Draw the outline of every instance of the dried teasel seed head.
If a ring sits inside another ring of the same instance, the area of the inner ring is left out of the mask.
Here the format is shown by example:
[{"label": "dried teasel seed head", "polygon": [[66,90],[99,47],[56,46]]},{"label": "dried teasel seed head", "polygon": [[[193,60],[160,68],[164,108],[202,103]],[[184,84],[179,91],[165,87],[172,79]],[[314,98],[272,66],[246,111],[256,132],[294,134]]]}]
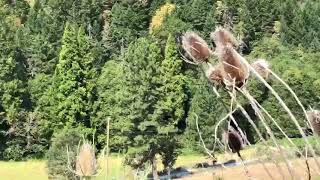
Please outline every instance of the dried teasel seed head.
[{"label": "dried teasel seed head", "polygon": [[244,149],[243,148],[243,142],[241,136],[239,134],[234,128],[230,127],[229,126],[228,135],[228,145],[230,149],[231,149],[233,153],[238,153],[239,155],[240,150]]},{"label": "dried teasel seed head", "polygon": [[227,45],[223,47],[222,47],[220,52],[218,52],[218,58],[220,62],[223,66],[223,69],[225,73],[224,79],[227,86],[231,86],[234,84],[239,88],[243,87],[243,86],[246,82],[249,76],[249,68],[242,62],[246,60],[235,50],[233,48],[231,45]]},{"label": "dried teasel seed head", "polygon": [[314,131],[314,133],[318,135],[319,137],[320,135],[320,111],[318,110],[312,110],[314,109],[307,111],[307,115],[310,122],[311,122],[311,126],[313,127]]},{"label": "dried teasel seed head", "polygon": [[84,143],[81,147],[78,155],[76,161],[76,173],[80,176],[89,177],[95,175],[97,171],[97,161],[95,155],[94,149],[93,149],[92,145],[88,144],[89,143]]},{"label": "dried teasel seed head", "polygon": [[201,63],[207,61],[210,56],[211,56],[212,52],[208,45],[207,44],[200,36],[193,32],[185,32],[181,38],[181,40],[182,46],[188,57],[189,58],[197,62],[197,63]]},{"label": "dried teasel seed head", "polygon": [[234,36],[227,30],[221,27],[217,27],[215,31],[210,34],[210,37],[217,47],[222,47],[228,45],[228,44],[234,46],[232,47],[236,47],[238,46],[238,42]]},{"label": "dried teasel seed head", "polygon": [[221,69],[221,65],[219,68],[219,65],[213,66],[212,64],[208,63],[207,63],[209,67],[208,68],[206,71],[206,75],[209,80],[213,83],[217,85],[219,85],[223,84],[223,70]]},{"label": "dried teasel seed head", "polygon": [[270,67],[269,63],[266,60],[262,59],[258,59],[251,64],[251,65],[263,78],[267,79],[269,76],[269,70],[268,70]]}]

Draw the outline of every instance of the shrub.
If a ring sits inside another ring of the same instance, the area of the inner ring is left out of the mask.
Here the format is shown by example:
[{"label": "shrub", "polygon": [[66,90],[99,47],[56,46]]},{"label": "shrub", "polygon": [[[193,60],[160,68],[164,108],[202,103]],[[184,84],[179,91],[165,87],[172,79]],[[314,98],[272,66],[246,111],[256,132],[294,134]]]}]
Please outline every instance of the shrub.
[{"label": "shrub", "polygon": [[[52,140],[52,144],[50,148],[47,153],[47,157],[48,161],[47,160],[48,173],[49,179],[77,179],[75,175],[72,171],[68,169],[68,155],[70,161],[71,167],[73,169],[75,169],[75,165],[78,146],[81,139],[81,135],[79,129],[80,128],[64,128],[61,132],[55,135]],[[67,153],[67,146],[68,148],[68,154]]]}]

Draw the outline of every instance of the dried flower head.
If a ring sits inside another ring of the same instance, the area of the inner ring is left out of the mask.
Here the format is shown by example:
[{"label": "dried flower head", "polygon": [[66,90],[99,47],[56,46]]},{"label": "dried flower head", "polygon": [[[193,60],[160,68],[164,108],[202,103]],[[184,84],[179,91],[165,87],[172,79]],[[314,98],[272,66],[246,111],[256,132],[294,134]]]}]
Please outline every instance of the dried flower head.
[{"label": "dried flower head", "polygon": [[224,75],[223,75],[224,73],[223,68],[219,65],[214,66],[209,63],[208,62],[209,67],[206,71],[206,75],[209,80],[213,83],[217,85],[223,85]]},{"label": "dried flower head", "polygon": [[84,143],[81,147],[80,151],[77,157],[76,164],[76,174],[80,176],[87,177],[89,177],[95,175],[97,171],[97,162],[94,151],[93,146],[87,143]]},{"label": "dried flower head", "polygon": [[239,134],[234,128],[230,127],[229,126],[228,135],[228,145],[230,149],[231,149],[233,153],[238,153],[239,155],[240,150],[244,149],[243,148],[243,142],[241,136]]},{"label": "dried flower head", "polygon": [[215,31],[210,34],[210,36],[213,41],[217,47],[222,47],[228,45],[232,45],[234,47],[238,46],[238,43],[235,37],[227,30],[221,27],[217,27]]},{"label": "dried flower head", "polygon": [[268,70],[270,66],[268,62],[266,60],[262,59],[258,59],[251,64],[251,65],[262,77],[266,79],[267,77],[268,79],[269,74],[269,70]]},{"label": "dried flower head", "polygon": [[245,61],[241,55],[236,52],[231,45],[227,45],[223,47],[222,47],[220,53],[219,51],[217,55],[221,64],[222,64],[224,73],[224,80],[226,85],[228,86],[232,86],[234,85],[240,88],[245,84],[249,76],[249,70],[247,66],[242,62]]},{"label": "dried flower head", "polygon": [[197,62],[203,62],[207,61],[210,56],[211,56],[212,52],[208,45],[207,44],[200,36],[193,32],[186,32],[181,38],[182,47],[186,53],[188,57]]},{"label": "dried flower head", "polygon": [[307,112],[308,118],[311,123],[312,127],[314,128],[314,132],[315,134],[320,135],[320,111],[318,110],[316,110],[312,109]]}]

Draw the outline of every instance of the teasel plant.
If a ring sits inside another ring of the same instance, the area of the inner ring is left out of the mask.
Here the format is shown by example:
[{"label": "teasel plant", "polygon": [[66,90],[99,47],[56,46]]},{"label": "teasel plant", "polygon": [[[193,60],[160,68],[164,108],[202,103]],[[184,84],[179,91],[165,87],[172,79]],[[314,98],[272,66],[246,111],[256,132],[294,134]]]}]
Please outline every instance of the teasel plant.
[{"label": "teasel plant", "polygon": [[79,142],[77,150],[76,160],[75,163],[75,167],[73,167],[72,163],[70,160],[69,152],[69,148],[68,146],[66,147],[67,151],[68,163],[67,165],[68,169],[78,177],[83,180],[89,179],[92,177],[97,176],[102,173],[98,171],[98,164],[95,153],[94,143],[95,142],[91,143],[83,138],[82,145],[81,144],[80,146],[81,142]]},{"label": "teasel plant", "polygon": [[320,136],[320,111],[318,110],[317,110],[310,108],[309,112],[308,110],[307,112],[308,118],[311,123],[312,128],[313,126],[314,132],[315,134],[319,136]]},{"label": "teasel plant", "polygon": [[[272,130],[266,120],[265,115],[276,126],[289,142],[294,150],[298,150],[297,146],[292,141],[263,106],[250,94],[246,87],[247,81],[254,77],[263,84],[268,91],[273,95],[284,110],[289,116],[291,121],[296,127],[300,133],[307,149],[309,149],[317,168],[316,172],[320,175],[320,164],[315,156],[315,152],[301,126],[292,112],[283,100],[267,80],[271,79],[278,81],[289,91],[301,108],[305,116],[305,123],[308,128],[309,126],[314,134],[320,134],[320,123],[316,117],[319,117],[318,111],[308,112],[306,110],[297,96],[287,83],[280,78],[271,68],[268,62],[263,59],[257,59],[251,64],[235,50],[238,43],[231,33],[222,27],[218,27],[210,36],[212,41],[215,45],[215,50],[209,48],[202,38],[193,33],[191,37],[197,37],[197,43],[193,43],[188,32],[181,36],[184,41],[180,41],[181,46],[184,53],[182,53],[182,59],[190,58],[184,61],[196,65],[200,65],[208,78],[209,82],[214,84],[213,91],[218,99],[222,100],[217,88],[222,87],[226,90],[230,97],[231,101],[229,108],[223,103],[228,112],[227,116],[220,120],[215,127],[216,130],[223,121],[228,121],[227,129],[228,145],[231,150],[239,155],[240,159],[243,160],[241,156],[240,151],[242,146],[240,138],[245,141],[246,144],[250,145],[245,136],[238,127],[230,131],[230,121],[236,123],[236,118],[232,115],[237,109],[243,114],[259,136],[264,144],[269,147],[261,133],[245,110],[241,105],[237,99],[236,93],[238,92],[248,100],[256,115],[262,123],[267,132],[271,138],[272,142],[276,147],[284,161],[291,177],[294,178],[298,176],[288,159],[288,155],[280,145],[278,141],[275,137]],[[285,174],[276,159],[272,160],[276,165],[281,176],[285,178]],[[310,170],[307,155],[303,156],[303,152],[298,152],[305,160],[308,171],[308,177],[310,177]],[[257,159],[261,163],[271,179],[273,179],[273,177],[264,164],[263,160]],[[210,150],[202,143],[207,153],[213,157],[214,150]],[[215,140],[214,147],[219,141],[217,134],[215,129]],[[210,62],[215,56],[219,62]],[[201,133],[197,125],[198,132],[201,140]],[[202,52],[209,52],[210,56]],[[204,45],[199,45],[200,42]],[[320,145],[317,139],[317,144]],[[303,164],[298,165],[303,166]]]}]

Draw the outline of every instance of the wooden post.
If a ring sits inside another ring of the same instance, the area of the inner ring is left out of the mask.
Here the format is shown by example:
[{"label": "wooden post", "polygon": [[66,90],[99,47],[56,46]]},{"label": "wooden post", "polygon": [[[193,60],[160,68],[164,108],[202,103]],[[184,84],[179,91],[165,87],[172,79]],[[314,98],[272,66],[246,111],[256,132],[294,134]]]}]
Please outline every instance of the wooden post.
[{"label": "wooden post", "polygon": [[108,163],[109,149],[109,135],[110,123],[110,119],[108,116],[107,121],[107,135],[106,150],[106,180],[108,179],[108,175],[109,169],[108,170],[109,166],[108,165],[109,161]]},{"label": "wooden post", "polygon": [[159,177],[157,171],[157,164],[156,157],[155,154],[152,160],[152,167],[153,179],[155,180],[159,180]]}]

